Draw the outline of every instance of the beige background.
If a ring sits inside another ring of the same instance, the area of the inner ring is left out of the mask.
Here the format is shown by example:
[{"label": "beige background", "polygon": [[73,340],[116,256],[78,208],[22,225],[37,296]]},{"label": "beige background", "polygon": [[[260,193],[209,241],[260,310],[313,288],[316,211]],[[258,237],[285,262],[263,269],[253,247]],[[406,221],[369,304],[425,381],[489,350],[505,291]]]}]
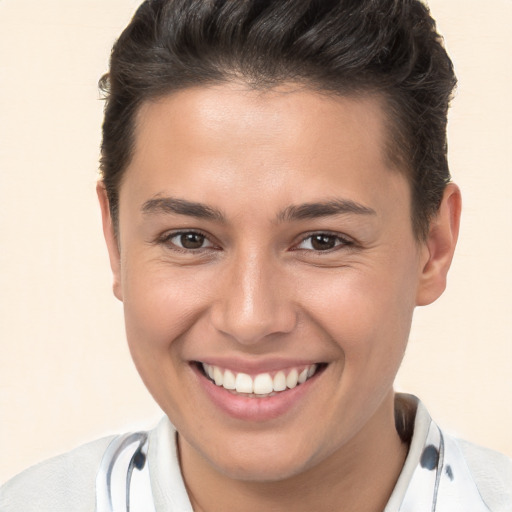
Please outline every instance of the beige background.
[{"label": "beige background", "polygon": [[[0,445],[0,481],[42,459],[108,433],[151,426],[161,414],[141,384],[125,348],[121,305],[111,296],[109,267],[100,231],[100,220],[94,192],[102,111],[95,83],[106,67],[110,47],[139,1],[129,0],[0,0]],[[464,193],[464,215],[461,238],[447,293],[435,305],[417,311],[408,353],[398,379],[398,387],[421,396],[438,422],[459,435],[512,455],[512,300],[512,121],[512,70],[512,0],[431,0],[430,4],[457,69],[460,85],[450,120],[450,158],[453,175]]]}]

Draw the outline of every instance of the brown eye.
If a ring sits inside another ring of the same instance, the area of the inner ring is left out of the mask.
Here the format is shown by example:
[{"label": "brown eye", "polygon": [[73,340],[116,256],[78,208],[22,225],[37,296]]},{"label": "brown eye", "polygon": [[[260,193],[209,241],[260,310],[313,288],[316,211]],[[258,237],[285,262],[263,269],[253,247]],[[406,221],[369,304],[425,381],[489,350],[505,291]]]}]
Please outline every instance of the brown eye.
[{"label": "brown eye", "polygon": [[317,235],[313,235],[311,238],[311,244],[312,248],[319,251],[333,249],[336,245],[337,237],[330,235],[322,234]]},{"label": "brown eye", "polygon": [[202,248],[205,240],[205,236],[198,233],[191,232],[187,233],[179,234],[179,245],[186,249],[197,249]]},{"label": "brown eye", "polygon": [[171,248],[188,251],[196,251],[210,248],[214,248],[214,244],[209,240],[207,236],[199,232],[191,231],[185,231],[181,232],[176,232],[163,236],[160,242]]},{"label": "brown eye", "polygon": [[303,249],[317,252],[326,251],[352,245],[353,242],[344,238],[340,235],[336,235],[327,233],[317,233],[304,238],[301,243],[297,247],[297,249]]}]

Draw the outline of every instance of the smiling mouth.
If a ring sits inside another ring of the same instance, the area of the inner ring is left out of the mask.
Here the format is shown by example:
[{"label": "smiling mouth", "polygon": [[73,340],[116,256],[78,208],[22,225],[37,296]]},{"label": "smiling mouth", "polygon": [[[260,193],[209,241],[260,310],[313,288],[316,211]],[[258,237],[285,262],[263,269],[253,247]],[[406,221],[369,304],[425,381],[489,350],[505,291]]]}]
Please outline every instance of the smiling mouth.
[{"label": "smiling mouth", "polygon": [[270,397],[287,391],[296,387],[306,382],[323,371],[327,365],[326,363],[320,363],[303,366],[267,373],[260,373],[252,376],[246,373],[238,372],[212,365],[200,362],[196,362],[197,366],[204,377],[205,377],[217,386],[225,389],[233,394],[247,397],[258,398]]}]

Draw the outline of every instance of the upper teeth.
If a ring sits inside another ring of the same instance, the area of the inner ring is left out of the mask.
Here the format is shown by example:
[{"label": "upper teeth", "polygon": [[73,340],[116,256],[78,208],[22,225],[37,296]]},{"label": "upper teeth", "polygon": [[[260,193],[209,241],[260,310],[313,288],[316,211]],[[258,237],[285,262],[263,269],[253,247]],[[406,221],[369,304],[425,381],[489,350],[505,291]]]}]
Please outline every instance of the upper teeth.
[{"label": "upper teeth", "polygon": [[309,378],[313,376],[317,369],[317,364],[304,367],[278,371],[273,377],[268,373],[262,373],[254,376],[244,373],[235,373],[230,370],[225,370],[213,365],[202,363],[203,368],[206,374],[214,381],[217,386],[221,386],[228,390],[235,390],[240,393],[264,395],[279,391],[283,391],[287,388],[291,389],[304,382]]}]

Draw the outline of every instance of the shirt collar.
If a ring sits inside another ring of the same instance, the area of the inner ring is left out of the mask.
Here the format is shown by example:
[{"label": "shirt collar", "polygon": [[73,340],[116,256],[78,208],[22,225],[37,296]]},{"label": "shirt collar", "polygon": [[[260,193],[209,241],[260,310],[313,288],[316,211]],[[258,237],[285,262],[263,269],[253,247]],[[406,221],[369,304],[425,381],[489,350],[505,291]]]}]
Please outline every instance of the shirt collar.
[{"label": "shirt collar", "polygon": [[478,491],[456,440],[443,433],[431,418],[425,406],[414,396],[399,394],[397,403],[407,404],[406,408],[414,417],[413,430],[408,455],[401,473],[384,512],[468,512],[489,512]]}]

